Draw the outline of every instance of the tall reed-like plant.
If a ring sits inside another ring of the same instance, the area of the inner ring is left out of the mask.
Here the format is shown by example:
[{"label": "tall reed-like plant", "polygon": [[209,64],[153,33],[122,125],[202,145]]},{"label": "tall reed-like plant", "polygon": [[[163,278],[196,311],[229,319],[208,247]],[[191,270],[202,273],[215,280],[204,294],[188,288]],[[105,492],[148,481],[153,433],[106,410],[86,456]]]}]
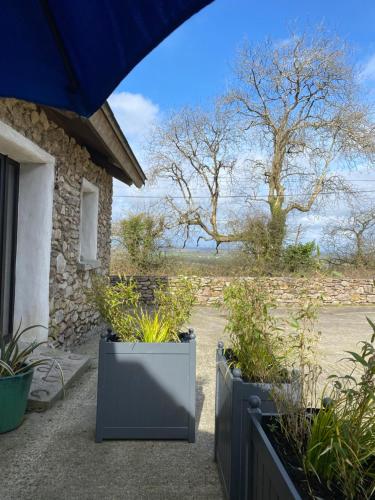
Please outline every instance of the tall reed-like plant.
[{"label": "tall reed-like plant", "polygon": [[353,364],[353,369],[345,375],[333,375],[328,378],[334,384],[331,390],[325,390],[323,396],[319,393],[321,369],[314,356],[314,341],[318,336],[314,329],[315,309],[306,302],[289,323],[294,330],[291,336],[295,337],[294,346],[298,354],[293,363],[298,367],[299,392],[290,393],[285,391],[275,390],[273,395],[279,411],[278,421],[280,428],[291,448],[299,458],[310,486],[313,498],[313,483],[317,481],[332,492],[332,498],[340,491],[343,498],[355,500],[370,500],[375,496],[375,325],[368,319],[373,331],[370,341],[362,341],[358,352],[350,351],[345,359]]},{"label": "tall reed-like plant", "polygon": [[170,324],[172,329],[177,333],[190,318],[193,307],[196,303],[197,287],[192,281],[185,277],[179,277],[172,287],[168,286],[162,286],[154,292],[155,304],[163,320]]},{"label": "tall reed-like plant", "polygon": [[224,303],[228,311],[228,322],[226,328],[230,335],[235,365],[241,369],[243,377],[253,382],[271,382],[275,380],[279,380],[283,373],[283,366],[281,354],[282,339],[281,334],[283,330],[280,321],[272,312],[275,307],[275,303],[263,287],[255,281],[239,280],[226,287],[224,291]]},{"label": "tall reed-like plant", "polygon": [[330,395],[330,405],[326,408],[321,409],[313,421],[310,435],[308,439],[304,463],[307,473],[313,474],[328,485],[337,484],[347,499],[370,499],[375,497],[375,326],[371,319],[367,319],[373,330],[370,342],[364,341],[360,343],[361,347],[358,352],[350,351],[348,360],[354,365],[351,372],[343,376],[330,376],[334,380],[333,389]]},{"label": "tall reed-like plant", "polygon": [[284,364],[292,374],[292,385],[290,390],[277,386],[273,389],[273,397],[280,415],[279,422],[283,433],[296,454],[302,459],[305,447],[306,439],[310,432],[311,420],[306,417],[306,409],[317,406],[318,401],[320,401],[319,381],[322,370],[317,360],[316,352],[321,333],[316,329],[317,312],[321,301],[307,298],[302,294],[298,303],[286,321],[288,328],[288,334],[284,335],[283,341],[284,355]]},{"label": "tall reed-like plant", "polygon": [[135,331],[135,319],[134,312],[138,307],[140,295],[133,280],[121,280],[113,285],[108,278],[100,277],[96,277],[92,282],[92,288],[86,291],[86,295],[89,301],[95,305],[104,321],[109,324],[121,340],[126,341],[132,341],[136,340]]}]

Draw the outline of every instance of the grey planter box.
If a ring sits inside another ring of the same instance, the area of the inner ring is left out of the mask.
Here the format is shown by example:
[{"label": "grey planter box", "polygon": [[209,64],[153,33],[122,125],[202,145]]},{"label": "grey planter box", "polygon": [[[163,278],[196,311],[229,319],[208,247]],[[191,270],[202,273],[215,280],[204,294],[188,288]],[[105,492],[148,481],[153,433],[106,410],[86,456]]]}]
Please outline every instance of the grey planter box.
[{"label": "grey planter box", "polygon": [[248,435],[246,456],[247,460],[247,469],[245,489],[245,494],[244,498],[248,500],[301,500],[301,497],[294,485],[289,475],[277,454],[262,426],[262,413],[260,409],[261,400],[254,396],[250,401],[250,407],[247,414]]},{"label": "grey planter box", "polygon": [[[261,405],[261,411],[265,413],[276,413],[276,408],[270,393],[272,386],[268,384],[245,382],[241,377],[241,372],[237,369],[231,370],[224,355],[224,344],[219,341],[216,358],[216,386],[215,409],[215,458],[226,497],[231,500],[245,499],[246,467],[246,443],[248,430],[247,419],[247,411],[250,397],[255,396],[260,397]],[[291,384],[285,384],[285,390],[291,390]]]},{"label": "grey planter box", "polygon": [[196,376],[196,342],[192,337],[189,341],[178,343],[139,343],[111,342],[101,339],[99,349],[96,433],[96,441],[100,442],[104,439],[175,439],[195,441],[195,398]]}]

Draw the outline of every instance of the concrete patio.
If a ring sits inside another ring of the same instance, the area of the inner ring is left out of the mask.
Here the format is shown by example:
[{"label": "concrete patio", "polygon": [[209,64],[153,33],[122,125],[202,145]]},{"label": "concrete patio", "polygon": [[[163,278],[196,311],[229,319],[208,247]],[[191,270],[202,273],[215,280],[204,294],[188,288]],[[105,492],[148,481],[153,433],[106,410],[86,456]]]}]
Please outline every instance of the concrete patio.
[{"label": "concrete patio", "polygon": [[[20,429],[0,436],[1,500],[47,500],[143,499],[222,499],[222,491],[213,457],[215,369],[215,349],[218,340],[224,337],[225,316],[217,310],[209,308],[196,308],[191,323],[197,333],[197,439],[195,445],[184,442],[151,442],[109,441],[98,444],[94,442],[96,394],[97,339],[93,338],[83,345],[76,348],[76,352],[89,354],[92,358],[91,368],[68,391],[66,397],[44,413],[29,413]],[[369,336],[371,332],[365,318],[366,314],[375,317],[375,310],[371,307],[332,307],[322,309],[318,327],[323,331],[321,352],[323,365],[329,371],[336,370],[336,361],[341,358],[343,350],[353,348],[358,341]]]}]

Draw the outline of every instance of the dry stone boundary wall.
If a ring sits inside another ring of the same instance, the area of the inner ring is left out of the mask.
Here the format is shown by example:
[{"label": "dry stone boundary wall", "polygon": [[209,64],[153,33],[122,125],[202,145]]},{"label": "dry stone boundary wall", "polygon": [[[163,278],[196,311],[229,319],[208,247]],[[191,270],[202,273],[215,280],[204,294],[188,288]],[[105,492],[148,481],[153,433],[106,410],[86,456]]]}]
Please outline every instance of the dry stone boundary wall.
[{"label": "dry stone boundary wall", "polygon": [[[257,280],[263,283],[266,289],[270,291],[280,305],[295,304],[302,292],[313,298],[322,297],[324,304],[340,305],[363,305],[375,303],[375,284],[373,279],[304,278],[289,278],[285,277],[277,278],[254,278],[248,277],[240,278],[218,277],[192,277],[188,278],[198,287],[198,305],[212,305],[222,301],[224,288],[236,279]],[[154,298],[154,290],[162,285],[168,284],[172,288],[178,286],[178,278],[162,276],[128,276],[121,278],[127,280],[133,279],[136,283],[144,303],[151,304]],[[113,284],[120,279],[113,275],[111,279]]]}]

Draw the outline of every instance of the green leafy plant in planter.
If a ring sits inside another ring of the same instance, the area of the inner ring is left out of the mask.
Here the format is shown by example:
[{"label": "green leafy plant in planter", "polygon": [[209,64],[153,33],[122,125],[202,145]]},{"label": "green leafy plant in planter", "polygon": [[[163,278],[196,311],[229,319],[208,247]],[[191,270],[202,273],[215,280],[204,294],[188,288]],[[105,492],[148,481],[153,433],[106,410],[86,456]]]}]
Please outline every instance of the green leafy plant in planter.
[{"label": "green leafy plant in planter", "polygon": [[240,368],[243,377],[254,382],[269,382],[279,379],[284,375],[283,362],[284,354],[282,350],[282,330],[281,321],[272,314],[275,304],[269,293],[257,281],[239,280],[226,287],[224,291],[224,303],[228,311],[228,322],[226,328],[230,335],[232,347],[228,355],[231,359],[231,365]]},{"label": "green leafy plant in planter", "polygon": [[32,361],[27,361],[28,357],[32,354],[34,350],[46,342],[32,342],[27,346],[21,349],[20,350],[19,343],[21,338],[26,332],[36,328],[46,328],[41,325],[33,325],[21,330],[21,324],[20,324],[15,334],[7,344],[5,344],[3,335],[0,333],[0,377],[6,377],[19,375],[31,370],[38,365],[44,364],[49,360],[44,359],[40,359]]},{"label": "green leafy plant in planter", "polygon": [[98,276],[92,280],[92,287],[86,291],[86,295],[89,301],[95,305],[104,321],[112,328],[121,339],[128,341],[134,339],[135,332],[134,327],[135,318],[133,312],[138,306],[140,295],[137,291],[135,281],[120,281],[113,286],[108,278]]},{"label": "green leafy plant in planter", "polygon": [[146,311],[142,311],[141,314],[136,314],[135,321],[136,338],[142,342],[157,343],[168,342],[174,340],[178,340],[178,338],[168,322],[162,319],[158,312],[151,314]]},{"label": "green leafy plant in planter", "polygon": [[227,311],[228,322],[226,328],[230,335],[231,347],[224,350],[224,344],[219,342],[216,356],[216,408],[218,409],[215,420],[215,457],[224,486],[229,498],[243,498],[247,495],[246,488],[248,470],[247,465],[247,409],[250,400],[259,399],[259,408],[263,413],[271,414],[276,412],[275,399],[279,392],[297,396],[300,389],[293,376],[291,358],[295,342],[289,342],[286,326],[286,320],[275,313],[276,304],[269,292],[265,288],[262,280],[240,279],[224,289],[224,301]]},{"label": "green leafy plant in planter", "polygon": [[[46,342],[32,342],[24,347],[20,347],[20,342],[25,333],[37,327],[46,328],[41,325],[33,325],[21,330],[21,322],[19,327],[9,342],[6,345],[1,331],[0,334],[0,433],[9,431],[19,426],[22,421],[26,408],[28,395],[33,375],[33,371],[35,367],[46,364],[49,360],[44,358],[28,361],[34,350]],[[60,370],[63,383],[63,375],[60,366],[58,366]]]},{"label": "green leafy plant in planter", "polygon": [[87,293],[89,300],[95,304],[103,318],[111,327],[120,341],[129,342],[164,342],[179,341],[179,332],[182,327],[191,316],[191,312],[196,300],[196,287],[186,278],[181,278],[175,283],[173,288],[163,286],[155,291],[155,304],[149,311],[140,305],[140,295],[133,280],[121,281],[113,285],[106,278],[97,278],[93,283],[92,288]]},{"label": "green leafy plant in planter", "polygon": [[196,302],[197,288],[195,284],[185,277],[180,277],[173,285],[173,287],[169,287],[165,285],[154,291],[155,303],[162,318],[168,323],[175,333],[178,332],[189,319],[191,315],[192,309]]},{"label": "green leafy plant in planter", "polygon": [[[272,424],[272,432],[278,427],[285,440],[281,447],[284,454],[284,461],[289,462],[286,456],[288,447],[292,450],[305,476],[299,481],[307,484],[311,498],[329,495],[333,498],[351,499],[355,500],[374,498],[375,492],[375,350],[375,325],[368,319],[373,331],[370,341],[363,341],[358,352],[348,352],[350,358],[343,358],[353,364],[353,370],[342,376],[333,375],[327,378],[334,384],[330,390],[326,387],[323,398],[319,398],[318,381],[321,371],[310,357],[310,353],[301,354],[301,363],[304,369],[300,374],[305,383],[299,399],[288,398],[287,394],[279,392],[275,397],[280,409],[282,405],[288,409],[276,419],[278,425]],[[301,351],[306,352],[305,347],[301,346]]]},{"label": "green leafy plant in planter", "polygon": [[306,472],[316,476],[328,485],[337,484],[347,499],[357,498],[370,499],[375,495],[375,324],[368,318],[373,331],[370,341],[362,341],[359,352],[347,352],[351,356],[347,359],[354,365],[351,372],[343,376],[334,375],[329,378],[334,380],[333,389],[329,397],[330,404],[316,415],[313,421],[307,443],[304,464]]},{"label": "green leafy plant in planter", "polygon": [[302,294],[296,307],[287,318],[286,323],[289,328],[288,334],[284,336],[283,342],[285,353],[283,360],[288,371],[292,373],[295,383],[298,387],[298,391],[292,394],[281,390],[277,384],[273,391],[273,396],[280,415],[279,420],[283,434],[300,457],[310,429],[310,421],[305,418],[307,408],[314,408],[320,400],[319,381],[322,369],[317,360],[316,352],[321,334],[316,328],[317,316],[320,300],[308,299]]}]

